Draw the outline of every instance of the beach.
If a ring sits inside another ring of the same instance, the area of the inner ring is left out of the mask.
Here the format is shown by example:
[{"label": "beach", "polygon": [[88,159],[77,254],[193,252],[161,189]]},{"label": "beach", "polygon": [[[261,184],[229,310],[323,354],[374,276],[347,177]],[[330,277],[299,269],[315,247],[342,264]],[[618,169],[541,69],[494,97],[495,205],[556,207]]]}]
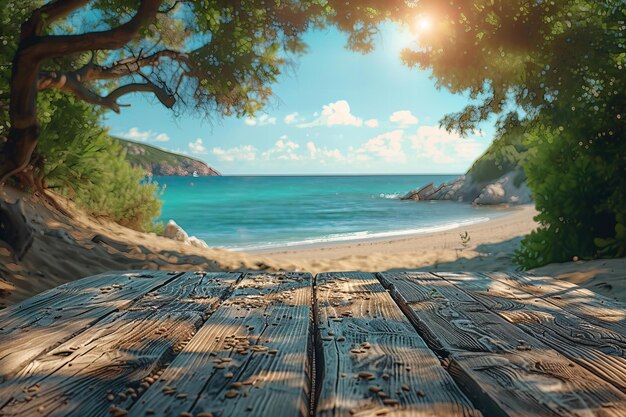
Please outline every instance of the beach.
[{"label": "beach", "polygon": [[[519,207],[491,220],[456,229],[399,238],[343,243],[252,253],[238,252],[221,249],[204,249],[191,246],[153,234],[134,231],[107,220],[93,218],[57,195],[60,204],[70,217],[66,216],[36,197],[8,189],[4,197],[11,202],[21,198],[24,213],[34,230],[33,245],[21,260],[15,260],[7,248],[0,247],[0,291],[4,296],[0,301],[1,305],[6,306],[67,282],[107,271],[137,269],[158,269],[182,271],[259,271],[307,271],[313,273],[332,271],[384,271],[398,269],[433,271],[509,271],[517,269],[512,260],[513,254],[523,236],[537,226],[533,219],[536,213],[532,206]],[[626,263],[624,259],[610,260],[582,261],[551,265],[529,272],[564,279],[616,299],[626,301]],[[466,232],[470,240],[463,245],[460,234]]]},{"label": "beach", "polygon": [[[522,206],[513,209],[503,216],[478,223],[447,230],[399,238],[383,239],[326,245],[318,245],[290,250],[263,251],[255,255],[267,257],[277,262],[292,262],[296,265],[305,265],[316,272],[356,270],[373,271],[382,271],[394,269],[418,269],[424,267],[436,270],[474,270],[479,267],[496,270],[508,270],[516,268],[511,261],[512,255],[523,235],[537,226],[533,219],[536,213],[533,206]],[[467,232],[470,240],[464,246],[460,235]]]}]

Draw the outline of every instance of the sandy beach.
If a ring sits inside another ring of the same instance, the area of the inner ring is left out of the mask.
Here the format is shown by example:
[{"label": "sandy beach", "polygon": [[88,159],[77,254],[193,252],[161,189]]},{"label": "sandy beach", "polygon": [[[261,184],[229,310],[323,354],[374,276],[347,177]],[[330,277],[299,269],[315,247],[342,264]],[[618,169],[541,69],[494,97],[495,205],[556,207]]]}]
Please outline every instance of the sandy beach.
[{"label": "sandy beach", "polygon": [[[517,207],[505,215],[482,223],[445,231],[392,239],[353,242],[285,250],[275,250],[259,253],[245,253],[216,249],[202,249],[152,234],[137,232],[105,220],[92,218],[58,196],[61,206],[70,214],[71,220],[37,198],[8,189],[3,197],[9,201],[22,200],[23,210],[34,231],[34,244],[21,260],[14,259],[9,250],[0,246],[0,295],[0,306],[9,305],[66,282],[106,271],[135,269],[194,270],[216,271],[227,270],[307,271],[313,273],[333,271],[383,271],[400,269],[430,271],[505,271],[518,269],[512,262],[513,254],[523,236],[537,226],[533,219],[536,213],[533,206]],[[548,275],[567,280],[613,298],[626,301],[626,259],[583,261],[551,265],[529,272],[540,275]],[[463,245],[460,234],[466,232],[470,240]]]}]

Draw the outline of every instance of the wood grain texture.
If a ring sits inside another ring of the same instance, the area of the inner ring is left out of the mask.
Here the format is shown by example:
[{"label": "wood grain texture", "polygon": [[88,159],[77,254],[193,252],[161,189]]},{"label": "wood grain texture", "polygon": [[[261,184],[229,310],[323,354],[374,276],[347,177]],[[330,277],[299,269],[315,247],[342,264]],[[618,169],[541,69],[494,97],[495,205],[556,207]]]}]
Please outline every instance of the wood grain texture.
[{"label": "wood grain texture", "polygon": [[524,331],[613,385],[626,393],[626,336],[591,323],[560,308],[553,304],[499,281],[491,279],[481,274],[443,274],[435,273],[465,291],[491,311],[495,312],[508,321],[516,325]]},{"label": "wood grain texture", "polygon": [[317,275],[316,282],[318,339],[323,355],[323,377],[318,383],[317,415],[327,417],[390,415],[397,416],[480,416],[479,412],[475,410],[442,367],[439,360],[427,346],[374,275],[366,273],[330,273]]},{"label": "wood grain texture", "polygon": [[393,292],[394,298],[402,305],[429,344],[449,360],[448,370],[485,414],[491,416],[606,416],[623,417],[626,409],[626,396],[612,385],[601,379],[489,310],[470,295],[450,282],[429,273],[384,273],[379,276]]},{"label": "wood grain texture", "polygon": [[202,324],[204,319],[226,296],[240,274],[210,273],[185,273],[143,297],[123,310],[105,317],[86,330],[32,361],[13,378],[0,386],[0,398],[7,399],[0,407],[0,416],[22,416],[27,415],[92,417],[110,415],[110,411],[121,413],[131,405],[158,375],[159,370],[179,352]]},{"label": "wood grain texture", "polygon": [[248,274],[237,286],[232,295],[204,324],[193,338],[159,378],[129,411],[130,416],[156,415],[161,416],[199,415],[210,413],[216,416],[307,416],[309,409],[311,338],[311,319],[312,275],[303,273]]},{"label": "wood grain texture", "polygon": [[536,277],[514,272],[510,273],[490,273],[485,275],[491,278],[505,283],[511,286],[543,299],[567,311],[592,323],[622,334],[626,334],[626,310],[623,304],[566,281],[559,280],[549,277]]},{"label": "wood grain texture", "polygon": [[128,306],[146,293],[163,285],[181,274],[163,271],[150,271],[109,273],[86,278],[68,283],[45,292],[6,309],[0,311],[0,382],[4,381],[37,356],[48,351],[78,334],[117,310]]}]

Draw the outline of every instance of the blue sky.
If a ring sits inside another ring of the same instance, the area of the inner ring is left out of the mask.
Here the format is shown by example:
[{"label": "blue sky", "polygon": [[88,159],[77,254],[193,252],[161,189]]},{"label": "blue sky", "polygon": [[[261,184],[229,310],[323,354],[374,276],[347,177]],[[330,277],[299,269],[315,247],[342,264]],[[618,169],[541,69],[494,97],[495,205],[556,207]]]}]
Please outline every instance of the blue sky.
[{"label": "blue sky", "polygon": [[253,119],[221,118],[212,115],[209,122],[198,116],[175,118],[154,99],[140,95],[124,98],[131,108],[124,108],[121,114],[108,113],[106,122],[112,134],[192,156],[205,161],[226,175],[257,174],[325,174],[462,173],[486,149],[493,139],[493,123],[483,125],[481,133],[465,138],[438,128],[438,122],[445,114],[461,110],[468,102],[467,98],[437,89],[428,72],[407,68],[400,61],[400,51],[412,43],[412,35],[389,25],[382,32],[374,52],[364,55],[348,51],[345,47],[345,36],[334,30],[315,31],[304,36],[310,51],[298,60],[296,67],[282,75],[274,87],[275,97],[265,111]]}]

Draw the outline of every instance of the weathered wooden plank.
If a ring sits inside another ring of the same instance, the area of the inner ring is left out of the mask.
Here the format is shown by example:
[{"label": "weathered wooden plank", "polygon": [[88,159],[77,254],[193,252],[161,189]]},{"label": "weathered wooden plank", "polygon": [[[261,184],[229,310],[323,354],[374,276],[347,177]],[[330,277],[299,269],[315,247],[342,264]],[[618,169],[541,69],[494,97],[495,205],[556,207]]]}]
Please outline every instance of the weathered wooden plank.
[{"label": "weathered wooden plank", "polygon": [[618,388],[626,393],[626,335],[615,332],[593,324],[560,308],[553,304],[501,282],[478,274],[444,274],[434,273],[441,276],[466,292],[490,310],[497,313],[506,320],[516,325],[521,329]]},{"label": "weathered wooden plank", "polygon": [[48,351],[56,346],[88,328],[98,321],[119,309],[126,307],[146,293],[163,285],[181,274],[165,271],[126,272],[107,273],[71,282],[45,292],[6,309],[0,312],[0,382],[8,378],[37,356]]},{"label": "weathered wooden plank", "polygon": [[622,334],[626,334],[626,308],[623,304],[566,281],[559,280],[549,277],[536,277],[518,273],[490,273],[485,275],[491,278],[505,283],[513,287],[543,299],[567,311],[592,323]]},{"label": "weathered wooden plank", "polygon": [[130,416],[142,416],[152,413],[162,416],[210,415],[221,416],[304,416],[308,414],[310,379],[309,370],[311,323],[312,278],[310,274],[296,273],[248,274],[237,286],[232,295],[207,321],[161,376],[129,411]]},{"label": "weathered wooden plank", "polygon": [[372,416],[385,414],[397,416],[480,416],[442,367],[439,360],[428,347],[374,275],[365,273],[330,273],[318,275],[316,279],[317,321],[323,359],[323,379],[315,384],[318,388],[317,416]]},{"label": "weathered wooden plank", "polygon": [[121,414],[127,409],[158,374],[165,363],[171,361],[177,352],[181,350],[207,317],[227,294],[240,274],[211,273],[186,273],[138,300],[123,311],[108,316],[46,354],[41,355],[30,363],[13,378],[0,386],[0,398],[9,400],[0,405],[0,416],[40,415],[45,416],[109,416],[111,410]]},{"label": "weathered wooden plank", "polygon": [[486,415],[503,416],[623,416],[626,408],[626,396],[613,386],[565,357],[489,310],[464,291],[445,280],[428,273],[383,273],[380,278],[393,290],[394,299],[404,306],[411,319],[429,343],[449,360],[448,370]]}]

